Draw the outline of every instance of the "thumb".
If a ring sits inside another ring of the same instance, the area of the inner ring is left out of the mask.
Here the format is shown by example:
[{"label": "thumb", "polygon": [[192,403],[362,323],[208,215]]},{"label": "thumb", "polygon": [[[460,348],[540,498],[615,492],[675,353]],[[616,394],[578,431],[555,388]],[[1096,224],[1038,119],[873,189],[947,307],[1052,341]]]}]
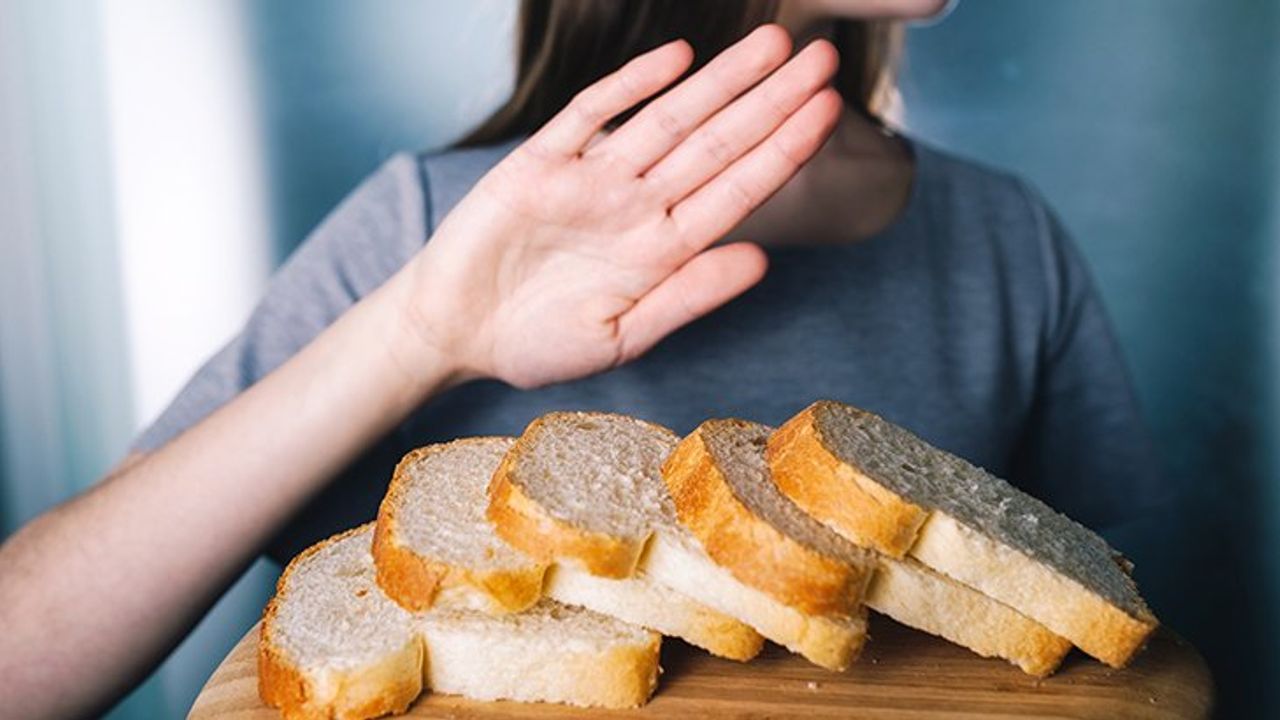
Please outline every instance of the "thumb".
[{"label": "thumb", "polygon": [[671,332],[708,313],[749,289],[763,278],[768,262],[765,253],[756,244],[741,242],[711,248],[691,258],[647,293],[618,320],[623,362],[627,362],[643,354]]}]

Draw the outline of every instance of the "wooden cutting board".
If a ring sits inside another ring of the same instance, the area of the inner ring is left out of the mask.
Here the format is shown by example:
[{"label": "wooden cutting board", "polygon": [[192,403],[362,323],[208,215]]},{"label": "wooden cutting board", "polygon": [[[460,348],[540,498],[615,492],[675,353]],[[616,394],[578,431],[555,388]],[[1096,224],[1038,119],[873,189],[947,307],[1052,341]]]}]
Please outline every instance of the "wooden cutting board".
[{"label": "wooden cutting board", "polygon": [[[1213,687],[1207,665],[1192,646],[1168,630],[1160,630],[1130,667],[1116,671],[1074,651],[1057,674],[1043,681],[1029,677],[1001,660],[984,659],[944,641],[877,616],[873,618],[870,640],[860,660],[845,674],[830,673],[771,645],[749,665],[718,659],[674,640],[665,639],[662,657],[663,674],[656,695],[646,707],[632,711],[583,710],[550,704],[485,703],[426,693],[410,708],[406,718],[585,718],[616,717],[656,718],[695,717],[780,718],[1014,718],[1208,718],[1211,712]],[[217,668],[194,703],[189,717],[195,720],[274,720],[279,714],[263,705],[258,696],[256,650],[259,629],[255,624]]]}]

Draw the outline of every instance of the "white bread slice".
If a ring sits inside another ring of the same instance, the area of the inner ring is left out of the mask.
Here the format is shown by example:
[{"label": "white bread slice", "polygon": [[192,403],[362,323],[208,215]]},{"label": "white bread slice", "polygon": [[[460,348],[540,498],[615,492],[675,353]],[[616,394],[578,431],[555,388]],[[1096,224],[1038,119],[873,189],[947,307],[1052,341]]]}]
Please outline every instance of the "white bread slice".
[{"label": "white bread slice", "polygon": [[549,575],[543,592],[563,602],[576,604],[683,639],[722,657],[744,661],[756,656],[764,643],[759,634],[746,624],[659,583],[637,568],[650,536],[659,528],[676,528],[670,502],[659,475],[659,466],[678,438],[665,428],[622,415],[558,412],[538,418],[523,433],[495,471],[489,490],[488,516],[502,539],[539,561],[557,565]]},{"label": "white bread slice", "polygon": [[1007,659],[1028,674],[1044,677],[1055,671],[1072,647],[1069,641],[1053,633],[1049,629],[1006,606],[959,582],[933,571],[911,558],[900,560],[885,558],[871,583],[866,600],[868,606],[904,624],[942,637],[972,650],[979,655]]},{"label": "white bread slice", "polygon": [[491,437],[464,439],[412,450],[399,463],[379,509],[373,549],[379,584],[387,594],[408,610],[423,611],[433,607],[478,609],[492,613],[517,612],[532,606],[541,598],[545,565],[507,545],[495,532],[485,516],[488,483],[499,462],[514,442],[513,438]]},{"label": "white bread slice", "polygon": [[422,690],[423,648],[411,614],[386,597],[376,585],[369,549],[373,524],[367,524],[320,542],[294,557],[278,580],[276,594],[267,604],[262,620],[259,644],[259,694],[266,704],[280,709],[286,720],[358,719],[403,712]]},{"label": "white bread slice", "polygon": [[741,619],[765,637],[802,656],[814,664],[833,671],[843,671],[856,659],[867,637],[866,613],[858,610],[851,617],[810,615],[777,600],[771,596],[742,582],[726,569],[712,561],[693,537],[686,532],[659,532],[653,537],[642,563],[645,572],[656,581],[689,595],[730,616]]},{"label": "white bread slice", "polygon": [[661,635],[602,614],[544,599],[525,612],[498,616],[466,610],[441,610],[423,614],[418,621],[426,644],[426,684],[435,691],[482,700],[552,701],[581,706],[623,708],[643,705],[655,690],[660,669],[658,664]]},{"label": "white bread slice", "polygon": [[643,705],[656,687],[661,636],[596,613],[544,600],[523,613],[496,616],[465,609],[410,613],[388,598],[377,585],[370,548],[374,529],[370,523],[321,542],[300,554],[288,565],[264,614],[259,649],[259,694],[267,704],[281,709],[285,719],[362,719],[405,710],[424,688],[483,700],[507,699],[617,708]]},{"label": "white bread slice", "polygon": [[1158,624],[1130,577],[1128,563],[1099,536],[1001,480],[959,458],[931,446],[909,432],[866,411],[831,401],[818,401],[784,424],[770,439],[767,454],[775,481],[782,491],[813,516],[857,542],[897,559],[908,555],[1035,620],[1097,658],[1117,668],[1126,665]]},{"label": "white bread slice", "polygon": [[[769,478],[763,450],[771,428],[747,421],[730,419],[706,421],[680,442],[661,469],[680,522],[689,537],[727,576],[756,591],[737,598],[736,612],[765,635],[829,669],[844,669],[857,655],[865,639],[864,593],[877,565],[874,555],[843,539],[805,514],[776,490]],[[708,569],[685,565],[686,582],[710,587]],[[672,549],[674,542],[657,549],[659,553]]]},{"label": "white bread slice", "polygon": [[672,497],[680,523],[692,532],[711,558],[742,581],[803,612],[816,615],[851,614],[862,605],[867,584],[877,566],[874,555],[849,542],[809,516],[779,492],[771,480],[763,451],[772,428],[741,419],[707,420],[682,441],[663,466],[663,477]]}]

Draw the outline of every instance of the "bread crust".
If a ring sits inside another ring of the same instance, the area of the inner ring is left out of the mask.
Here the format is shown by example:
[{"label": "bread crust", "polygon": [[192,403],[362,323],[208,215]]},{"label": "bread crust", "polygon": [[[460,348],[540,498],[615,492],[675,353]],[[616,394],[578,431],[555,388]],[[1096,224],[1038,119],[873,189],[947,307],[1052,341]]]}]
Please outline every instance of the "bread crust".
[{"label": "bread crust", "polygon": [[309,676],[286,657],[272,639],[280,599],[287,594],[292,573],[312,556],[329,546],[368,529],[371,523],[340,533],[313,545],[293,558],[277,581],[276,592],[264,609],[258,643],[258,686],[260,698],[269,706],[279,708],[285,720],[361,720],[404,711],[422,693],[423,669],[423,647],[415,635],[404,649],[370,666],[344,673],[333,673],[322,679]]},{"label": "bread crust", "polygon": [[544,419],[535,420],[502,460],[490,483],[487,516],[500,536],[509,544],[543,563],[574,561],[593,574],[613,578],[627,578],[634,574],[648,538],[635,539],[619,538],[575,527],[552,516],[537,503],[530,499],[512,479],[515,464],[527,446],[527,439]]},{"label": "bread crust", "polygon": [[766,458],[775,482],[781,491],[809,514],[860,546],[874,549],[890,557],[900,559],[906,555],[928,515],[927,510],[904,499],[840,460],[826,447],[814,411],[824,401],[818,401],[787,421],[770,436],[766,448]]},{"label": "bread crust", "polygon": [[1007,546],[977,533],[939,510],[917,506],[840,460],[825,441],[816,413],[822,406],[836,404],[831,401],[817,401],[783,424],[768,440],[766,455],[778,487],[799,506],[852,541],[894,558],[915,557],[926,565],[976,589],[1031,618],[1110,666],[1123,667],[1143,645],[1158,623],[1153,616],[1133,617],[1068,577]]},{"label": "bread crust", "polygon": [[680,442],[663,466],[663,476],[672,496],[679,520],[698,539],[709,556],[743,582],[806,614],[853,616],[857,611],[874,568],[855,566],[822,554],[792,539],[752,512],[738,499],[711,454],[703,436],[709,420]]},{"label": "bread crust", "polygon": [[398,515],[404,504],[409,482],[409,469],[426,458],[463,444],[484,442],[490,438],[467,438],[416,449],[405,455],[398,464],[387,492],[379,507],[372,549],[378,584],[389,597],[408,610],[418,612],[429,610],[435,605],[441,592],[453,588],[475,590],[491,601],[488,610],[499,613],[518,612],[531,607],[541,597],[543,577],[548,566],[544,563],[532,564],[528,567],[506,570],[479,571],[438,561],[417,553],[400,542]]}]

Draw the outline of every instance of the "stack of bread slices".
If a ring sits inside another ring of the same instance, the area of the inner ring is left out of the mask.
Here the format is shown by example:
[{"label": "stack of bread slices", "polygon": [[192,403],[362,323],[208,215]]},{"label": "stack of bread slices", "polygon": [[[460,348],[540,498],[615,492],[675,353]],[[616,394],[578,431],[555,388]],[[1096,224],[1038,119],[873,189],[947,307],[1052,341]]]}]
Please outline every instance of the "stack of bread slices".
[{"label": "stack of bread slices", "polygon": [[259,647],[259,694],[288,718],[365,718],[402,711],[424,690],[476,699],[554,702],[583,706],[628,707],[645,703],[657,687],[660,637],[673,635],[720,657],[746,663],[768,639],[833,672],[854,663],[867,637],[867,608],[1043,677],[1053,672],[1073,645],[1114,667],[1126,665],[1158,624],[1130,578],[1128,564],[1097,535],[984,471],[871,414],[837,402],[819,401],[776,429],[742,420],[708,420],[682,440],[665,428],[619,414],[555,412],[535,420],[519,438],[471,438],[414,450],[397,467],[376,521],[321,542],[289,563],[264,614]]}]

